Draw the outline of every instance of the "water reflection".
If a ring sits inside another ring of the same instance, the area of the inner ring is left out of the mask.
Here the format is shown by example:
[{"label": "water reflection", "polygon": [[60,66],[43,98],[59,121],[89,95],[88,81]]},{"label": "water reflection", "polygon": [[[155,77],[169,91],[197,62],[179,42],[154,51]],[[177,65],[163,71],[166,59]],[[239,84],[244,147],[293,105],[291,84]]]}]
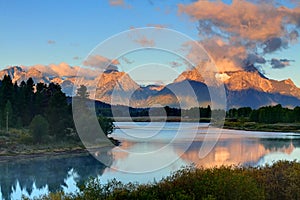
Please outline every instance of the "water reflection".
[{"label": "water reflection", "polygon": [[68,192],[76,191],[74,183],[77,182],[82,182],[86,180],[90,177],[94,177],[102,174],[105,168],[106,167],[92,157],[85,155],[77,155],[79,156],[37,159],[5,162],[0,163],[0,173],[1,199],[20,199],[22,194],[29,197],[37,196],[40,194],[45,194],[49,191],[55,191],[64,189]]},{"label": "water reflection", "polygon": [[[199,159],[199,146],[198,142],[193,143],[189,151],[183,154],[182,158],[188,162],[194,163],[198,166],[202,166],[206,168],[224,165],[247,165],[256,166],[263,157],[274,152],[279,152],[286,156],[290,154],[296,149],[292,141],[281,141],[280,147],[271,145],[265,146],[264,143],[259,139],[254,139],[244,138],[242,139],[231,139],[223,140],[219,141],[216,147],[203,159]],[[300,160],[300,155],[293,158]],[[276,161],[280,159],[275,159],[271,161]]]},{"label": "water reflection", "polygon": [[[98,177],[101,182],[105,183],[109,180],[115,178],[124,182],[136,182],[145,183],[160,179],[167,176],[172,172],[177,170],[186,165],[195,164],[196,166],[211,167],[223,165],[235,165],[239,164],[244,165],[259,166],[272,163],[273,161],[284,160],[300,160],[300,136],[295,134],[271,133],[246,132],[240,131],[224,131],[220,139],[214,149],[203,159],[199,159],[199,150],[203,143],[205,128],[203,127],[196,129],[198,133],[196,138],[190,136],[190,129],[195,130],[194,124],[184,124],[184,128],[176,141],[170,142],[176,133],[176,129],[172,123],[167,123],[153,138],[149,137],[149,141],[144,141],[148,133],[151,134],[151,127],[147,126],[147,131],[143,132],[142,127],[126,123],[118,125],[120,126],[124,125],[131,135],[128,137],[119,129],[112,135],[122,141],[121,146],[112,149],[98,150],[94,150],[94,156],[100,156],[104,159],[110,161],[111,166],[107,168],[93,157],[89,155],[79,155],[50,158],[52,157],[28,160],[24,160],[9,162],[0,162],[0,199],[19,199],[23,195],[32,198],[41,194],[46,194],[50,191],[64,190],[67,193],[73,193],[79,191],[75,183],[84,181],[91,177]],[[146,173],[127,173],[122,171],[140,172],[159,167],[158,170]],[[146,153],[163,148],[158,156]],[[138,141],[139,134],[143,134],[143,142]],[[168,159],[174,161],[164,165]],[[158,126],[154,126],[156,132]],[[141,153],[140,155],[131,153]]]}]

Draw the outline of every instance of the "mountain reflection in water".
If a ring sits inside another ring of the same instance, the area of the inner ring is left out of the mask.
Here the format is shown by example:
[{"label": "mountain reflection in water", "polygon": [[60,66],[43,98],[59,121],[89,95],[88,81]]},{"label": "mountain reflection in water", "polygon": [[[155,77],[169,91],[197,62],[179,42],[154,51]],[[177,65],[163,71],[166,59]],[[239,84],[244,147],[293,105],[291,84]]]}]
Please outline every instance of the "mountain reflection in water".
[{"label": "mountain reflection in water", "polygon": [[[23,195],[33,198],[35,196],[63,189],[66,193],[78,191],[77,182],[83,183],[90,177],[98,177],[101,183],[105,183],[109,180],[115,178],[124,182],[136,182],[145,183],[160,179],[167,176],[172,172],[177,170],[184,166],[193,164],[198,167],[211,167],[225,165],[241,165],[260,166],[280,160],[300,160],[300,136],[295,134],[246,132],[240,131],[224,130],[216,145],[208,155],[202,159],[199,158],[199,150],[203,143],[205,134],[202,133],[208,128],[203,125],[197,128],[196,124],[190,123],[185,124],[180,136],[176,141],[171,141],[178,128],[176,123],[154,124],[151,125],[143,123],[134,124],[124,122],[117,125],[122,129],[116,129],[113,136],[122,142],[120,147],[116,147],[112,149],[107,149],[100,154],[96,151],[95,153],[105,159],[110,161],[111,166],[107,167],[102,164],[91,155],[77,155],[51,158],[49,157],[27,160],[4,162],[0,162],[0,199],[18,199]],[[198,133],[195,138],[190,138],[192,129]],[[155,151],[161,149],[158,155],[150,153]],[[147,171],[143,173],[127,173],[128,171],[133,172],[143,172],[143,170]],[[173,162],[165,164],[169,160]],[[153,135],[153,131],[158,132]],[[139,138],[144,138],[140,141],[139,142]],[[154,171],[149,169],[158,169]],[[148,126],[143,129],[146,124]],[[148,133],[150,137],[146,137]]]}]

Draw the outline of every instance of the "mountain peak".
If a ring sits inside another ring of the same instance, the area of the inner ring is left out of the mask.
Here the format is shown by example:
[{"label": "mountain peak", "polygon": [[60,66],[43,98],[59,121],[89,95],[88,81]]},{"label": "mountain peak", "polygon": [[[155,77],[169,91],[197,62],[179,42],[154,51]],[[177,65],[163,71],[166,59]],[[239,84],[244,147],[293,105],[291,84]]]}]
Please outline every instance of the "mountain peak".
[{"label": "mountain peak", "polygon": [[0,72],[0,78],[2,79],[4,75],[6,75],[10,76],[13,82],[17,81],[19,78],[23,76],[25,72],[22,67],[16,66],[10,66],[12,67],[8,67],[8,68],[1,71]]},{"label": "mountain peak", "polygon": [[[61,84],[64,92],[68,95],[73,95],[73,86],[86,85],[95,99],[108,103],[127,105],[129,100],[130,105],[136,107],[146,107],[153,104],[153,102],[162,103],[166,105],[178,105],[177,101],[165,88],[172,87],[184,86],[188,83],[192,85],[195,90],[196,95],[201,96],[205,95],[206,87],[217,86],[224,83],[228,96],[229,105],[234,106],[250,106],[256,107],[276,103],[280,103],[283,105],[299,105],[300,93],[300,89],[295,85],[291,79],[279,81],[266,78],[258,69],[251,65],[243,70],[235,71],[229,71],[218,73],[203,69],[199,67],[188,70],[179,75],[169,86],[154,85],[150,85],[143,87],[139,85],[124,71],[118,71],[118,67],[111,67],[99,75],[93,71],[84,72],[84,74],[89,74],[88,78],[77,74],[78,68],[69,66],[65,64],[60,64],[56,66],[52,65],[47,66],[39,65],[28,67],[13,66],[0,71],[0,79],[5,75],[9,75],[14,82],[20,82],[32,77],[35,83],[39,82],[48,83],[53,82]],[[181,94],[182,98],[190,99],[189,94]],[[205,104],[209,104],[208,98],[203,99]],[[182,91],[185,91],[184,87],[180,87]]]},{"label": "mountain peak", "polygon": [[268,79],[268,78],[264,76],[264,74],[260,71],[258,70],[260,69],[256,68],[252,63],[252,65],[248,65],[245,69],[244,71],[249,72],[255,73],[259,74],[262,78]]},{"label": "mountain peak", "polygon": [[295,86],[294,82],[289,78],[283,81],[285,82],[285,83],[289,85]]},{"label": "mountain peak", "polygon": [[102,73],[111,74],[109,73],[120,72],[116,69],[107,69]]}]

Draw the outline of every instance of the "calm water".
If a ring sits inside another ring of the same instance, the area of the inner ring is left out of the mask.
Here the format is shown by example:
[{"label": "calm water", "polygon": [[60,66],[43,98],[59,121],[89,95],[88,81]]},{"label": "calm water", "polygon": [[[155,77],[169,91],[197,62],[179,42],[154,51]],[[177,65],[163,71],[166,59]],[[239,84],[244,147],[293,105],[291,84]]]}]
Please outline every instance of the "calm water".
[{"label": "calm water", "polygon": [[[101,182],[104,183],[113,178],[126,182],[132,181],[144,183],[159,180],[163,177],[167,176],[172,172],[184,166],[193,164],[197,166],[211,167],[216,166],[238,164],[243,165],[260,166],[280,160],[300,160],[300,135],[288,133],[270,133],[223,130],[219,138],[216,134],[220,129],[211,129],[207,135],[208,124],[184,123],[127,123],[124,122],[115,124],[120,128],[116,129],[112,136],[123,142],[121,146],[106,150],[101,152],[101,159],[109,160],[109,168],[102,164],[91,155],[76,155],[65,157],[51,157],[28,160],[18,160],[11,162],[0,162],[0,199],[19,199],[24,195],[32,198],[52,191],[63,190],[67,193],[73,193],[79,191],[75,183],[84,181],[91,177],[98,177]],[[203,152],[209,153],[204,157],[200,158]],[[100,152],[95,152],[98,157]],[[218,143],[214,144],[218,138]]]}]

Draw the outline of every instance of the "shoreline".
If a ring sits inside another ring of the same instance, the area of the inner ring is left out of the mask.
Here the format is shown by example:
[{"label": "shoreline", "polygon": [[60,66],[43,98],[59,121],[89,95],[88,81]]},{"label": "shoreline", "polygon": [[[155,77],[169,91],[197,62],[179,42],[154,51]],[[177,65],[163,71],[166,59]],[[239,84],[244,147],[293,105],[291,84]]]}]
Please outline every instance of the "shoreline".
[{"label": "shoreline", "polygon": [[251,132],[260,132],[264,133],[262,132],[273,133],[289,133],[300,134],[300,130],[295,131],[291,130],[287,130],[285,131],[281,130],[277,130],[273,129],[275,130],[265,129],[250,129],[244,128],[240,127],[242,128],[230,127],[224,127],[221,129],[228,130],[242,131]]},{"label": "shoreline", "polygon": [[106,145],[99,145],[101,146],[97,146],[89,148],[89,150],[85,147],[76,147],[68,149],[53,149],[49,151],[48,149],[47,151],[40,149],[39,151],[38,149],[32,152],[22,152],[6,154],[0,154],[0,163],[3,163],[16,160],[20,161],[25,160],[40,159],[51,158],[55,158],[67,156],[72,156],[87,155],[91,155],[91,152],[95,151],[99,149],[108,148],[113,148],[116,146]]},{"label": "shoreline", "polygon": [[[85,147],[79,146],[74,146],[72,147],[51,148],[31,149],[30,151],[22,152],[10,152],[8,151],[4,152],[0,152],[0,163],[8,162],[15,160],[24,160],[48,158],[52,158],[64,156],[88,155],[91,153]],[[250,122],[243,123],[235,122],[234,123],[230,122],[226,122],[222,128],[222,129],[226,130],[247,131],[251,132],[252,131],[258,132],[283,133],[289,133],[300,134],[300,124],[286,124],[282,123],[278,124],[258,124]],[[99,145],[101,146],[91,148],[91,149],[108,148],[114,146],[106,145]]]},{"label": "shoreline", "polygon": [[7,155],[0,155],[0,163],[8,162],[17,159],[18,161],[35,159],[51,157],[55,157],[75,155],[82,155],[86,154],[87,155],[89,154],[88,150],[84,148],[80,149],[81,148],[75,148],[77,149],[63,150],[59,150],[40,152],[23,153],[19,153]]},{"label": "shoreline", "polygon": [[225,122],[223,126],[223,129],[233,130],[250,131],[261,132],[288,133],[296,133],[296,134],[300,133],[300,124],[296,123],[295,124],[287,123],[267,124],[263,124],[251,122],[243,122],[245,123],[237,122]]}]

